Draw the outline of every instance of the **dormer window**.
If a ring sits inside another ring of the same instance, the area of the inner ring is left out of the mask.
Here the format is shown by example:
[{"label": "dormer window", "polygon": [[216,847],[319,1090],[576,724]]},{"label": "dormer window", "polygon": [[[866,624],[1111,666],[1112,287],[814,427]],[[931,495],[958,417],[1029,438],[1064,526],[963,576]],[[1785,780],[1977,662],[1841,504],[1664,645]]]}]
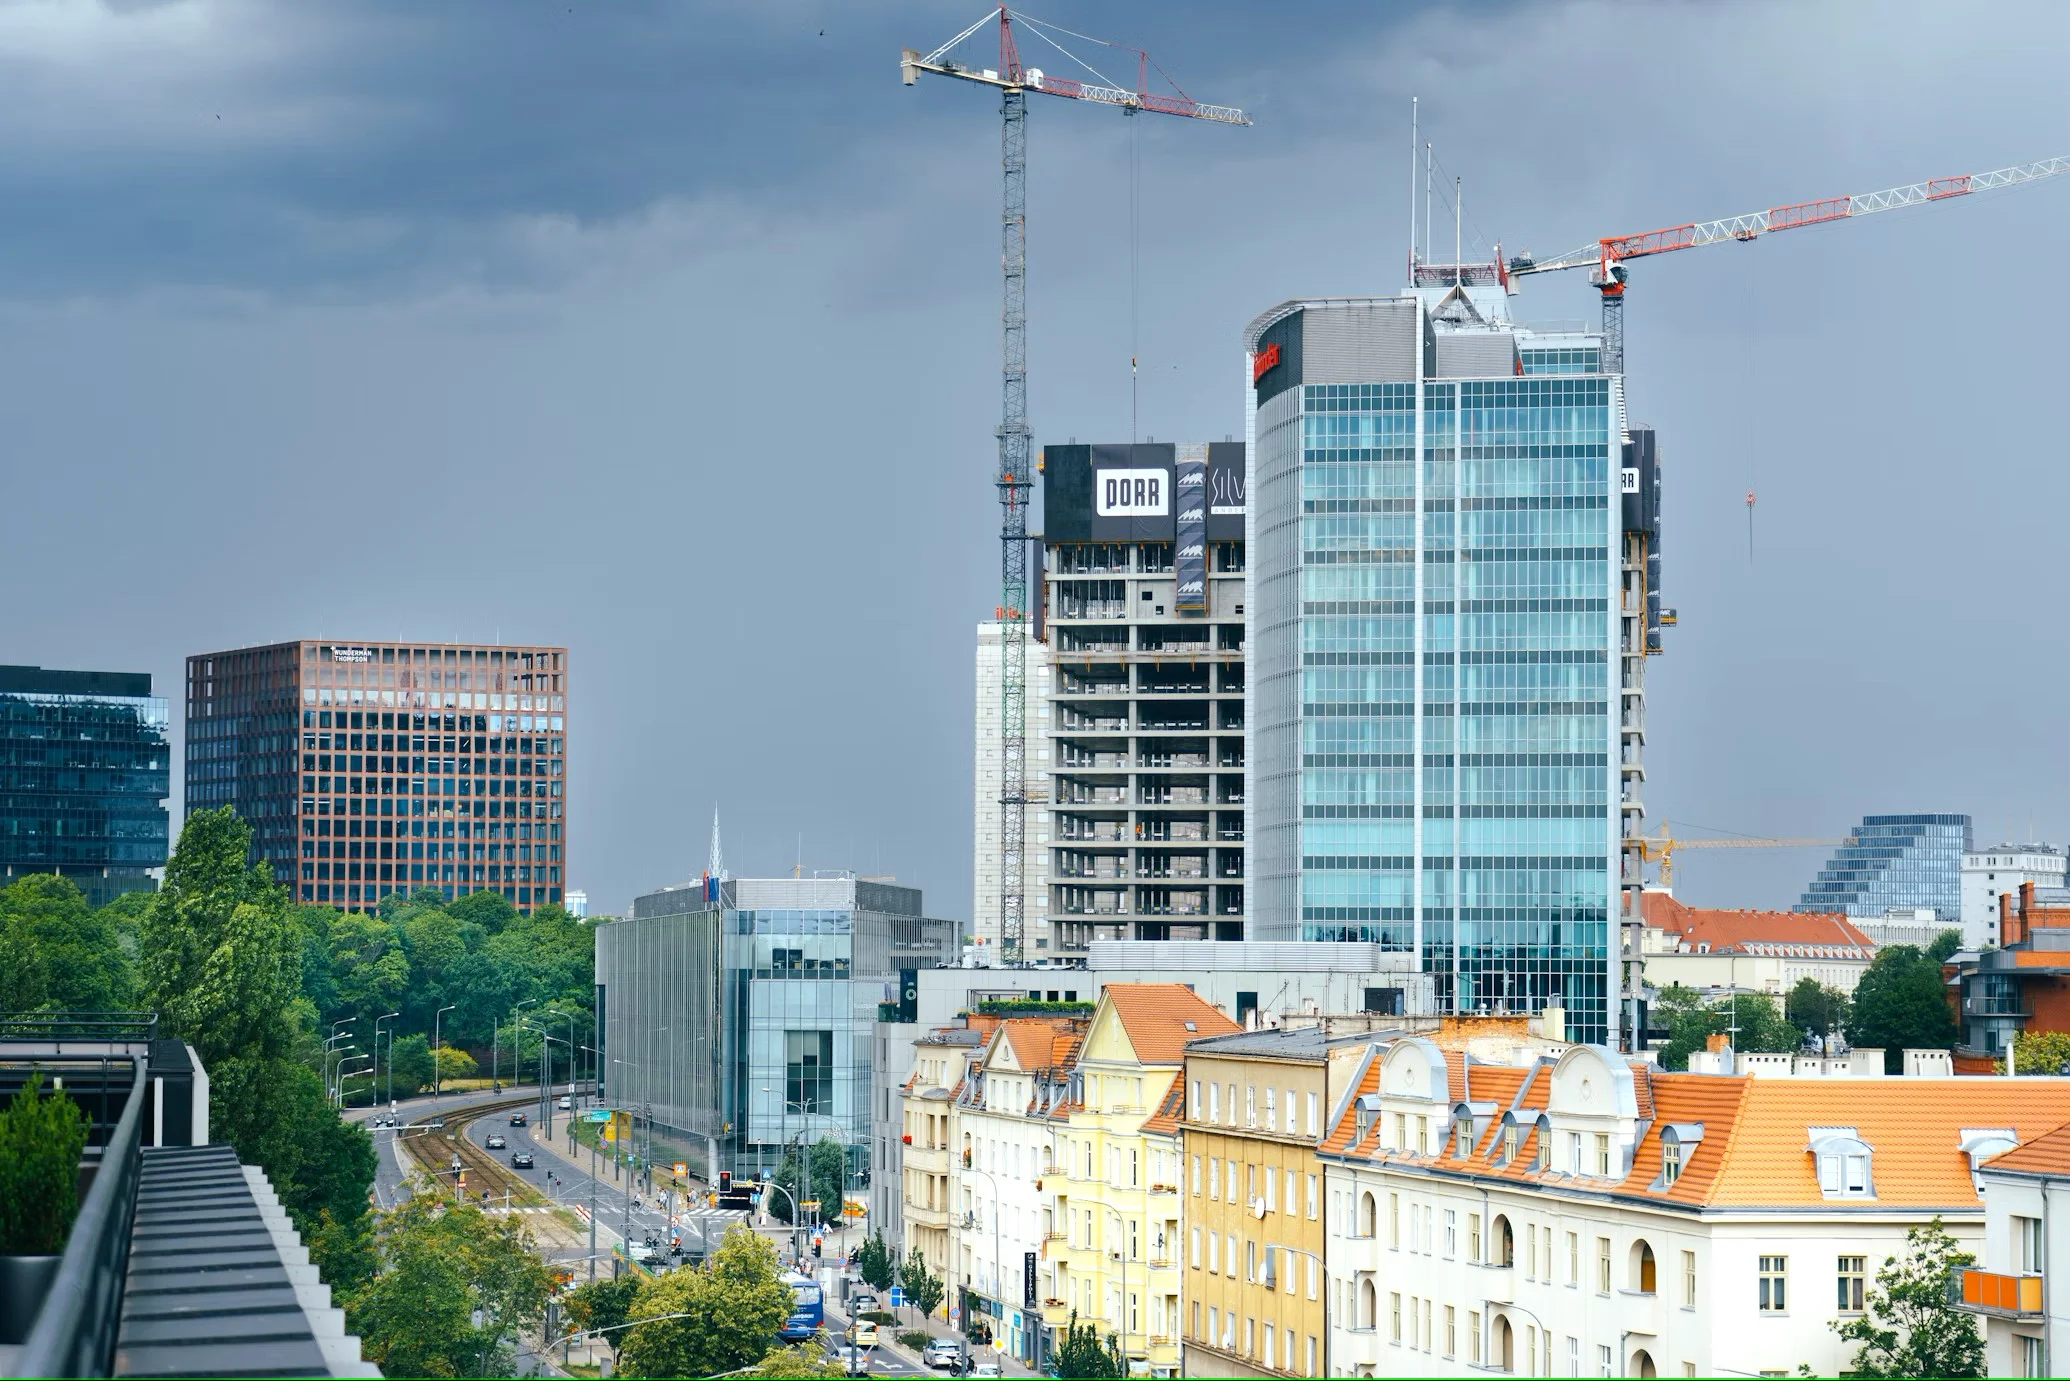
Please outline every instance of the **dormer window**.
[{"label": "dormer window", "polygon": [[1663,1139],[1662,1146],[1662,1186],[1672,1186],[1681,1173],[1682,1163],[1682,1149],[1679,1143],[1671,1140]]},{"label": "dormer window", "polygon": [[1521,1125],[1515,1122],[1509,1122],[1504,1125],[1502,1136],[1502,1153],[1503,1163],[1507,1164],[1514,1161],[1520,1150],[1522,1131]]},{"label": "dormer window", "polygon": [[1806,1150],[1814,1156],[1821,1195],[1828,1199],[1873,1198],[1872,1148],[1859,1138],[1854,1127],[1815,1127],[1809,1129],[1810,1139]]}]

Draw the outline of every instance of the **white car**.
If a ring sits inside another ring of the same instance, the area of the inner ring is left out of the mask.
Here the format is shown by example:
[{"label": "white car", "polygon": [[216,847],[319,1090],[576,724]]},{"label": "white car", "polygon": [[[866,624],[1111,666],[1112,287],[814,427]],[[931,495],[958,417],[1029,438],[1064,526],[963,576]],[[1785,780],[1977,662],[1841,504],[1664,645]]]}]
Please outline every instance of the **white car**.
[{"label": "white car", "polygon": [[993,1361],[977,1361],[968,1375],[979,1377],[998,1377],[1002,1375],[999,1363]]},{"label": "white car", "polygon": [[562,1110],[572,1110],[572,1098],[565,1095],[559,1098],[557,1106]]}]

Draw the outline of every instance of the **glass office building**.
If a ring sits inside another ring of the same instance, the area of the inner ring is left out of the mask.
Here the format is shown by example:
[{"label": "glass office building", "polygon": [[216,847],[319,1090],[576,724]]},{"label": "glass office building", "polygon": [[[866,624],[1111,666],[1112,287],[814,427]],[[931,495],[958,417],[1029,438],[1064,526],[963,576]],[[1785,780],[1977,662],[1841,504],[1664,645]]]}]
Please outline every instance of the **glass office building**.
[{"label": "glass office building", "polygon": [[1881,917],[1892,911],[1932,910],[1936,920],[1957,925],[1961,919],[1961,873],[1963,856],[1971,847],[1971,817],[1954,814],[1866,815],[1849,843],[1844,844],[1820,870],[1794,910],[1812,912],[1843,912],[1852,917]]},{"label": "glass office building", "polygon": [[32,666],[0,666],[0,886],[26,874],[58,874],[73,880],[96,907],[125,892],[155,888],[155,873],[167,861],[170,760],[167,701],[153,695],[150,674],[46,669]]},{"label": "glass office building", "polygon": [[651,1120],[660,1147],[680,1158],[742,1172],[775,1168],[786,1142],[834,1137],[847,1145],[859,1173],[868,1163],[873,1030],[880,1003],[896,998],[900,971],[934,967],[953,958],[960,928],[953,921],[924,918],[920,890],[843,875],[802,878],[734,879],[665,889],[636,898],[630,918],[598,926],[596,963],[605,1102]]},{"label": "glass office building", "polygon": [[1563,1004],[1573,1039],[1607,1041],[1619,975],[1615,942],[1622,837],[1638,816],[1643,699],[1637,688],[1650,633],[1643,555],[1630,567],[1622,492],[1638,488],[1619,377],[1603,373],[1599,338],[1587,332],[1534,332],[1506,320],[1507,281],[1493,264],[1431,280],[1398,297],[1288,301],[1249,328],[1252,594],[1246,632],[1251,661],[1252,933],[1260,939],[1361,940],[1416,954],[1435,981],[1442,1011],[1518,1011]]},{"label": "glass office building", "polygon": [[185,805],[189,812],[230,804],[254,829],[254,853],[298,901],[369,910],[385,896],[430,887],[450,899],[483,889],[498,892],[522,912],[563,901],[570,839],[566,810],[568,725],[566,648],[304,640],[190,656],[187,660]]}]

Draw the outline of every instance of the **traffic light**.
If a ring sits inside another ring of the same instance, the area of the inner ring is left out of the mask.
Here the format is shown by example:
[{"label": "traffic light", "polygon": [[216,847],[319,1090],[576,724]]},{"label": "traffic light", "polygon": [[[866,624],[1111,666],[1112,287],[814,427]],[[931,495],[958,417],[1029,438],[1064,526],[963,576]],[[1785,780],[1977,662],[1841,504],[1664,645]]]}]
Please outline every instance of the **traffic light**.
[{"label": "traffic light", "polygon": [[815,1259],[822,1258],[823,1254],[821,1241],[815,1240],[812,1249],[812,1254]]},{"label": "traffic light", "polygon": [[720,1194],[730,1194],[732,1190],[732,1175],[730,1171],[722,1169],[719,1174],[719,1183],[718,1190]]}]

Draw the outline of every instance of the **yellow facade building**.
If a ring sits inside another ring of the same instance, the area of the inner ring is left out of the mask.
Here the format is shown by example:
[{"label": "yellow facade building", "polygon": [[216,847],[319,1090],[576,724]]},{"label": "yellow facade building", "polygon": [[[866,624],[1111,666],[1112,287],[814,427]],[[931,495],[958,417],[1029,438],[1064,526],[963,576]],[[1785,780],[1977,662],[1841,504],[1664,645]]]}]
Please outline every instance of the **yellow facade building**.
[{"label": "yellow facade building", "polygon": [[1052,1338],[1061,1338],[1072,1317],[1115,1340],[1134,1373],[1177,1375],[1181,1361],[1184,1164],[1180,1117],[1184,1092],[1180,1077],[1188,1041],[1238,1031],[1236,1023],[1182,984],[1111,984],[1103,990],[1072,1071],[1070,1098],[1058,1108],[1055,1164],[1043,1178],[1050,1205],[1046,1256],[1050,1274],[1043,1319]]}]

